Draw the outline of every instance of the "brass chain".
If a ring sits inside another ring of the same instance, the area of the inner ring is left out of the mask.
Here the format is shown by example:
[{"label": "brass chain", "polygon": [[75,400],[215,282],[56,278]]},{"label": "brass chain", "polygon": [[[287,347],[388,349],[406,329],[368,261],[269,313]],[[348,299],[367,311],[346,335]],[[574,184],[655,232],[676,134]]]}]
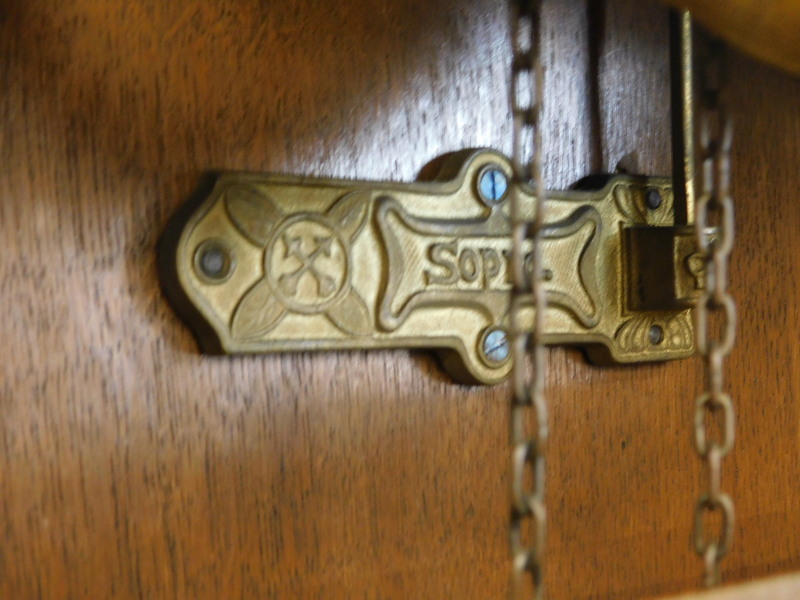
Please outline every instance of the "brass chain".
[{"label": "brass chain", "polygon": [[[733,201],[730,192],[730,152],[732,141],[732,120],[724,105],[721,92],[722,66],[719,47],[715,44],[704,62],[699,117],[699,136],[701,165],[700,176],[702,188],[695,209],[695,231],[697,247],[706,264],[706,283],[704,295],[698,300],[695,311],[697,348],[705,363],[707,384],[706,391],[696,399],[694,417],[694,441],[697,454],[706,462],[708,474],[708,490],[697,499],[694,515],[694,543],[696,552],[702,557],[705,565],[705,584],[710,587],[720,583],[720,561],[730,550],[734,527],[734,507],[731,497],[721,490],[721,460],[731,451],[734,441],[734,411],[731,396],[724,392],[724,360],[731,354],[736,334],[736,309],[728,289],[728,262],[734,239]],[[714,513],[721,514],[722,524],[719,534],[711,537],[707,531],[706,521]],[[721,337],[715,340],[709,328],[712,314],[721,322]],[[719,422],[719,436],[712,437],[707,422]],[[710,229],[712,217],[717,225]]]},{"label": "brass chain", "polygon": [[[545,458],[548,427],[547,405],[544,393],[545,375],[543,333],[547,299],[543,283],[541,239],[545,221],[545,188],[542,175],[542,137],[540,124],[542,111],[544,74],[540,56],[540,3],[535,0],[511,0],[512,24],[511,107],[513,119],[513,183],[511,191],[512,258],[513,286],[510,309],[510,333],[513,359],[511,417],[512,459],[512,501],[510,525],[510,541],[512,556],[512,599],[543,598],[542,568],[544,557],[546,530],[545,486]],[[535,209],[523,204],[522,190],[532,188],[536,199]],[[533,327],[524,323],[523,315],[533,305]],[[526,264],[526,251],[529,247],[530,261]]]}]

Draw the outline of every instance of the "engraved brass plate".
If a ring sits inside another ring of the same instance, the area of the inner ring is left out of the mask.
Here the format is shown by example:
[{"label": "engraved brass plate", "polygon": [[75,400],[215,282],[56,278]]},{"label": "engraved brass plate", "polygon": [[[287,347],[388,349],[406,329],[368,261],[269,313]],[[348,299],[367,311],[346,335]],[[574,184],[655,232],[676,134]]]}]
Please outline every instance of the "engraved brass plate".
[{"label": "engraved brass plate", "polygon": [[[510,375],[507,352],[491,350],[491,343],[504,338],[491,332],[507,330],[510,277],[509,205],[500,189],[495,201],[484,200],[478,185],[487,168],[511,174],[507,158],[485,149],[450,156],[436,181],[410,184],[362,182],[244,173],[217,173],[174,218],[163,239],[159,262],[163,286],[176,309],[192,328],[204,352],[245,353],[377,348],[435,348],[441,355],[446,368],[458,381],[496,383]],[[672,190],[668,180],[626,177],[610,177],[600,189],[549,193],[549,223],[543,243],[548,295],[547,342],[585,347],[594,362],[640,362],[682,358],[694,353],[691,309],[678,301],[658,310],[642,310],[634,288],[643,263],[628,256],[632,246],[640,253],[648,236],[624,234],[629,228],[654,228],[666,232],[673,224]],[[681,279],[681,265],[667,261],[664,276]],[[658,208],[648,208],[646,195],[656,193],[661,199]],[[679,289],[699,280],[688,268]],[[524,201],[533,206],[536,200],[528,193]],[[674,259],[689,264],[687,256]]]}]

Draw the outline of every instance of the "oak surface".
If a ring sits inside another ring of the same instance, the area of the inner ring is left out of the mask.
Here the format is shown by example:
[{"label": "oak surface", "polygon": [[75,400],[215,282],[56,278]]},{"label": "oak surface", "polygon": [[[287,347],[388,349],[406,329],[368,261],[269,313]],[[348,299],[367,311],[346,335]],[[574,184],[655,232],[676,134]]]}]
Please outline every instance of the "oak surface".
[{"label": "oak surface", "polygon": [[796,574],[775,577],[742,584],[721,587],[710,591],[694,592],[662,599],[663,600],[795,600],[800,594],[800,576]]},{"label": "oak surface", "polygon": [[[431,356],[413,351],[221,358],[203,357],[160,293],[155,270],[155,242],[167,221],[209,167],[372,179],[413,180],[437,155],[467,147],[488,146],[511,150],[506,78],[508,27],[504,4],[488,0],[397,1],[119,0],[0,0],[0,293],[6,317],[0,320],[0,598],[14,600],[181,599],[425,599],[505,597],[508,571],[508,387],[466,387],[451,383]],[[693,501],[705,481],[690,441],[691,411],[702,373],[698,360],[635,368],[592,368],[576,350],[554,349],[550,354],[551,437],[548,488],[550,531],[546,577],[552,598],[619,599],[682,592],[699,585],[702,565],[689,549]],[[800,81],[734,54],[731,89],[736,131],[734,187],[739,221],[731,284],[740,310],[739,340],[728,371],[738,410],[737,447],[724,464],[723,484],[737,503],[736,541],[724,569],[730,582],[800,569],[800,503],[798,499],[800,394],[800,168]],[[551,188],[563,188],[593,171],[614,169],[619,161],[642,173],[669,174],[667,9],[637,0],[609,0],[604,10],[567,0],[547,3],[545,20],[547,179]]]}]

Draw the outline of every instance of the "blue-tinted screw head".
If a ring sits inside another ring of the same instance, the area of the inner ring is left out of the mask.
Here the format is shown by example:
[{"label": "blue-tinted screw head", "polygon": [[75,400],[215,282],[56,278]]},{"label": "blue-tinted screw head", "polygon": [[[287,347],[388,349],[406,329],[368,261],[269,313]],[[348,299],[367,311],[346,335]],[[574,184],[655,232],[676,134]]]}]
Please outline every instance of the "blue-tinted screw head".
[{"label": "blue-tinted screw head", "polygon": [[510,357],[510,344],[506,332],[499,328],[494,328],[488,332],[483,338],[482,343],[482,354],[491,364],[497,364],[505,362]]},{"label": "blue-tinted screw head", "polygon": [[508,178],[504,171],[495,165],[491,165],[484,168],[480,173],[478,177],[478,191],[481,198],[484,202],[490,205],[497,204],[504,200],[508,191]]}]

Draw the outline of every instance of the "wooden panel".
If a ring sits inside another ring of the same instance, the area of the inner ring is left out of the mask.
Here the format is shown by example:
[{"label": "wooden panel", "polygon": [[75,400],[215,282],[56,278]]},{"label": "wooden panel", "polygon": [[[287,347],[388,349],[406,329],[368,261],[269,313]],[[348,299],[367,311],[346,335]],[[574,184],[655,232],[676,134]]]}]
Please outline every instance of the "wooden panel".
[{"label": "wooden panel", "polygon": [[725,586],[715,590],[689,593],[678,597],[674,596],[670,600],[793,600],[800,596],[800,575],[793,574],[732,586]]},{"label": "wooden panel", "polygon": [[[0,367],[0,597],[19,599],[485,598],[505,595],[507,576],[507,389],[453,385],[425,353],[392,352],[222,358],[202,356],[157,289],[154,248],[163,226],[206,168],[235,168],[345,177],[410,180],[439,154],[470,146],[492,146],[508,152],[506,13],[490,0],[354,0],[346,2],[227,0],[76,0],[70,3],[0,0],[0,209],[3,360]],[[700,582],[701,567],[688,546],[693,498],[702,486],[701,464],[692,453],[688,424],[702,372],[697,361],[633,368],[591,368],[576,351],[557,349],[550,353],[553,436],[549,466],[550,552],[546,576],[553,597],[589,599],[647,596],[689,590]],[[800,228],[800,81],[736,56],[732,90],[737,129],[735,172],[739,236],[732,284],[741,312],[740,337],[729,371],[739,413],[737,449],[724,465],[724,485],[738,501],[737,539],[725,568],[732,581],[800,568],[798,479]],[[613,169],[623,156],[644,173],[669,173],[667,14],[660,5],[614,0],[589,14],[583,1],[549,2],[546,16],[548,180],[560,188],[597,169]]]}]

